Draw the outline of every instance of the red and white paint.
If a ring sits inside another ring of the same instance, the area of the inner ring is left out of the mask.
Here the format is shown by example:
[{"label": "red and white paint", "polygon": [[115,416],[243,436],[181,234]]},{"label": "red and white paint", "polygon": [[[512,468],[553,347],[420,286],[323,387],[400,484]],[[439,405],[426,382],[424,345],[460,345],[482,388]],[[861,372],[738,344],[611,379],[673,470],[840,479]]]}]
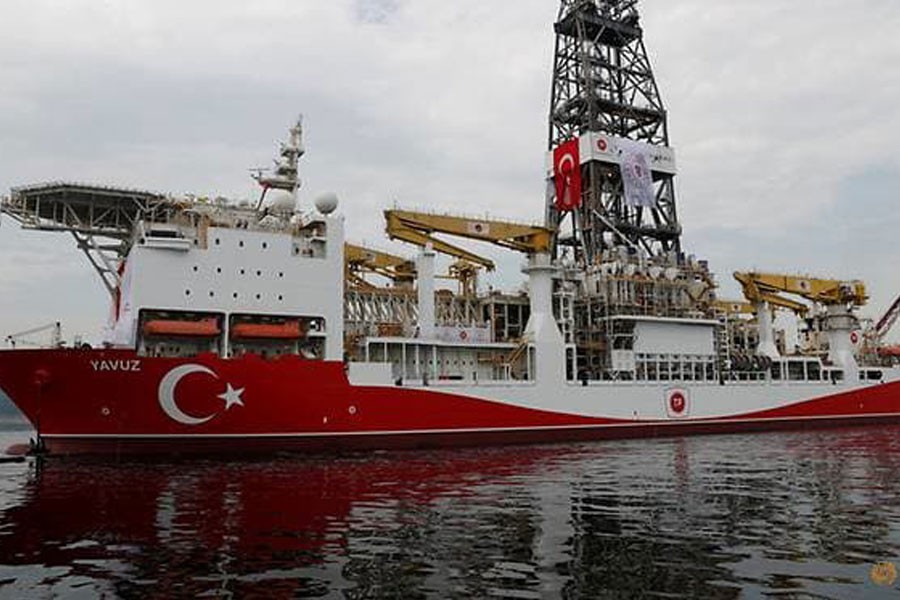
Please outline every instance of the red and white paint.
[{"label": "red and white paint", "polygon": [[[0,371],[5,390],[40,431],[50,453],[132,452],[262,452],[287,449],[319,451],[346,449],[440,446],[582,440],[860,424],[900,421],[900,381],[853,386],[806,382],[769,385],[705,382],[662,390],[657,384],[608,383],[584,386],[574,381],[551,388],[530,383],[448,384],[422,386],[351,385],[342,362],[307,361],[295,356],[267,362],[255,356],[226,360],[210,355],[186,359],[141,358],[128,351],[5,351]],[[94,371],[95,361],[140,365],[137,370]]]}]

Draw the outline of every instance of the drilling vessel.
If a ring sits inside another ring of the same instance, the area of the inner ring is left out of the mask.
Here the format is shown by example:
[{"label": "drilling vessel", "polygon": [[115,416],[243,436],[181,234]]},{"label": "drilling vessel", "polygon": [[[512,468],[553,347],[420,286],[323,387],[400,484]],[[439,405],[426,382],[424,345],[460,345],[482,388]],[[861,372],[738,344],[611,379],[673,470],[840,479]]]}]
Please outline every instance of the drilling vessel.
[{"label": "drilling vessel", "polygon": [[[667,117],[647,55],[634,0],[563,0],[556,20],[543,224],[394,209],[384,211],[386,235],[419,249],[408,257],[347,242],[336,195],[300,200],[298,170],[305,149],[299,120],[281,145],[273,170],[255,174],[261,194],[255,203],[177,197],[141,190],[57,182],[15,187],[0,208],[25,229],[71,233],[110,294],[110,313],[102,345],[0,351],[0,386],[37,430],[34,448],[56,454],[314,451],[580,440],[900,422],[900,353],[884,344],[885,335],[900,315],[900,297],[879,321],[866,324],[857,314],[868,298],[863,282],[781,273],[737,272],[744,299],[720,299],[709,264],[683,250],[675,197],[676,157],[669,140]],[[523,255],[527,292],[511,293],[480,289],[478,276],[496,265],[458,239],[492,244]],[[801,326],[794,348],[774,322],[776,310],[794,315]],[[448,273],[437,273],[438,255],[452,257]],[[436,285],[442,277],[456,281],[456,291]]]}]

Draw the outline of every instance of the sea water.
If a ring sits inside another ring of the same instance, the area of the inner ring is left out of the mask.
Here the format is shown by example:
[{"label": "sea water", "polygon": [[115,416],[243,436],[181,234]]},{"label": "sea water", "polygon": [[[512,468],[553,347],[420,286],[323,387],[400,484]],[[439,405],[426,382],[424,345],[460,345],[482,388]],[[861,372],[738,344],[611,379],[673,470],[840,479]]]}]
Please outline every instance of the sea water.
[{"label": "sea water", "polygon": [[[351,454],[322,457],[286,455],[238,460],[91,460],[54,458],[0,466],[0,596],[12,598],[176,597],[497,598],[729,598],[748,597],[830,598],[899,597],[892,569],[900,560],[900,427],[701,437],[565,445]],[[0,443],[26,442],[30,432],[6,423]]]}]

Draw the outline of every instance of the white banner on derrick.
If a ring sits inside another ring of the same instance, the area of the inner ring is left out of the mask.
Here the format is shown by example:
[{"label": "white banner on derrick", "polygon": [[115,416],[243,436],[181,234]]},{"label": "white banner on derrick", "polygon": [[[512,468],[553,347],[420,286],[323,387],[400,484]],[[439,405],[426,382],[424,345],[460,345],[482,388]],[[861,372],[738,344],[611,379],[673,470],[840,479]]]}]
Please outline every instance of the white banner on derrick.
[{"label": "white banner on derrick", "polygon": [[622,173],[626,204],[635,207],[652,207],[656,206],[656,200],[649,163],[644,145],[636,143],[628,143],[621,139],[622,151],[622,160],[620,167]]}]

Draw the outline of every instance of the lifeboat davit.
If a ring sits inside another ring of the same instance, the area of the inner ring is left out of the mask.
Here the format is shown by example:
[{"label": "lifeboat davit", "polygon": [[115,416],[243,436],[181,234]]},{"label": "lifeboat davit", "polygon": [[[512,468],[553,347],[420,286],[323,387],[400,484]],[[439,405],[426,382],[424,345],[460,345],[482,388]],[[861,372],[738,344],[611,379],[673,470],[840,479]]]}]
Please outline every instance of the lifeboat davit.
[{"label": "lifeboat davit", "polygon": [[300,321],[295,320],[282,323],[239,323],[232,326],[231,331],[231,338],[238,340],[297,340],[305,337],[305,332]]},{"label": "lifeboat davit", "polygon": [[143,327],[143,332],[145,336],[171,337],[217,337],[221,332],[216,317],[192,321],[180,320],[155,320],[147,321]]},{"label": "lifeboat davit", "polygon": [[880,355],[886,357],[900,358],[900,345],[896,346],[891,346],[879,348],[878,353]]}]

